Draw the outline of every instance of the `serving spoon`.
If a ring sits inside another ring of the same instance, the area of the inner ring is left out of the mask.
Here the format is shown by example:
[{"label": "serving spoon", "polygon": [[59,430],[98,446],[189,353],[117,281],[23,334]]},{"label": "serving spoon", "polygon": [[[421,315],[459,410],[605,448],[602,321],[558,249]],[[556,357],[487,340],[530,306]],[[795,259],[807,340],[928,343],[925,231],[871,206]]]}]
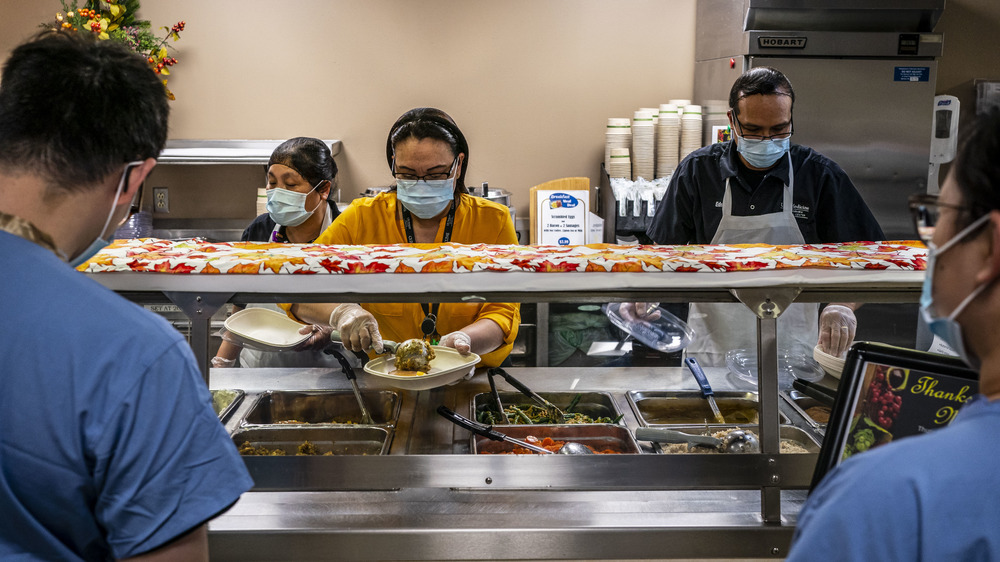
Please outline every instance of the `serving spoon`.
[{"label": "serving spoon", "polygon": [[441,404],[436,410],[439,414],[457,425],[474,433],[495,441],[506,441],[536,452],[543,454],[584,455],[594,454],[590,448],[582,444],[568,441],[555,453],[542,447],[515,438],[495,430],[493,426],[482,424],[464,417]]},{"label": "serving spoon", "polygon": [[692,446],[699,446],[712,448],[724,453],[759,453],[760,449],[759,441],[755,435],[750,432],[738,428],[728,430],[721,439],[708,435],[697,435],[664,428],[640,427],[635,429],[635,437],[639,440],[663,443],[687,443],[690,451]]}]

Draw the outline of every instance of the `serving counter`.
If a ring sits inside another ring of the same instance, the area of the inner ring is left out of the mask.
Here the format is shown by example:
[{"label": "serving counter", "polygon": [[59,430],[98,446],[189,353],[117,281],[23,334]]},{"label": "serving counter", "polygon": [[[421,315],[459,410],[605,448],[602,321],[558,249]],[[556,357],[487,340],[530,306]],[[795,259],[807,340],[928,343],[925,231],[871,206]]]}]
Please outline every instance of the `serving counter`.
[{"label": "serving counter", "polygon": [[[738,455],[654,455],[649,443],[642,443],[643,454],[576,456],[499,456],[470,454],[470,435],[434,413],[439,404],[468,415],[472,397],[489,389],[482,372],[455,385],[418,392],[400,391],[400,412],[387,455],[300,458],[256,465],[255,488],[209,526],[213,560],[302,560],[332,557],[363,559],[480,559],[779,558],[785,556],[817,454],[779,454],[780,416],[805,428],[800,415],[785,408],[778,394],[776,318],[789,302],[916,302],[923,278],[922,249],[908,248],[912,255],[895,267],[868,258],[843,267],[739,270],[621,270],[560,272],[475,270],[463,273],[308,275],[176,275],[141,272],[90,273],[95,280],[141,303],[166,298],[183,308],[202,329],[192,331],[192,344],[207,365],[208,318],[225,302],[474,302],[693,302],[744,302],[758,315],[760,371],[758,383],[761,453]],[[536,391],[602,391],[612,395],[630,432],[641,423],[625,396],[628,391],[697,390],[693,378],[682,369],[663,367],[611,368],[528,368],[508,370]],[[335,369],[216,369],[207,378],[212,388],[243,389],[248,394],[226,424],[233,433],[258,393],[268,390],[349,389],[345,376]],[[715,389],[747,389],[723,369],[705,369]],[[365,391],[389,388],[363,374],[358,380]]]}]

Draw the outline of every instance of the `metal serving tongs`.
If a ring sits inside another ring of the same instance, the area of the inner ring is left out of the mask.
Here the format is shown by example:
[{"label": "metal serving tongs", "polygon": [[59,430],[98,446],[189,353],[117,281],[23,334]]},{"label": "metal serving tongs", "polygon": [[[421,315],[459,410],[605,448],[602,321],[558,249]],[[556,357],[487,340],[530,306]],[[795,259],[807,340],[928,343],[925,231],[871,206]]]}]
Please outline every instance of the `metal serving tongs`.
[{"label": "metal serving tongs", "polygon": [[[491,387],[494,383],[492,377],[495,375],[501,375],[509,384],[522,393],[531,398],[545,409],[550,418],[564,420],[571,417],[553,404],[533,391],[514,377],[510,375],[501,367],[495,367],[488,370]],[[497,402],[499,403],[498,397]]]},{"label": "metal serving tongs", "polygon": [[502,424],[507,425],[510,423],[499,396],[494,379],[495,374],[493,369],[489,369],[487,372],[487,376],[491,392],[492,399],[499,414]]},{"label": "metal serving tongs", "polygon": [[372,425],[375,423],[364,401],[356,381],[356,376],[352,366],[346,357],[336,349],[329,346],[323,350],[326,354],[334,356],[341,365],[342,371],[350,382],[355,396],[361,410],[362,418],[362,424],[367,425]]}]

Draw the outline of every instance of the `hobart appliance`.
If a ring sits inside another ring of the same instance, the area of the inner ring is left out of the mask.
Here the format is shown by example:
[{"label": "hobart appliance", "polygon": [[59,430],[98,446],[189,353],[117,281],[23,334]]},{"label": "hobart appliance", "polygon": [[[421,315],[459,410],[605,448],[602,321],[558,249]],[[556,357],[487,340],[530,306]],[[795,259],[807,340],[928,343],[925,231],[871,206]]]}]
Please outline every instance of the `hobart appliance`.
[{"label": "hobart appliance", "polygon": [[696,57],[694,99],[727,99],[732,84],[741,73],[753,67],[772,66],[786,74],[796,91],[793,143],[810,146],[837,162],[851,177],[889,239],[912,239],[914,235],[907,212],[907,197],[914,192],[926,192],[937,65],[936,58],[942,54],[943,36],[932,32],[944,9],[944,0],[699,0],[697,6]]}]

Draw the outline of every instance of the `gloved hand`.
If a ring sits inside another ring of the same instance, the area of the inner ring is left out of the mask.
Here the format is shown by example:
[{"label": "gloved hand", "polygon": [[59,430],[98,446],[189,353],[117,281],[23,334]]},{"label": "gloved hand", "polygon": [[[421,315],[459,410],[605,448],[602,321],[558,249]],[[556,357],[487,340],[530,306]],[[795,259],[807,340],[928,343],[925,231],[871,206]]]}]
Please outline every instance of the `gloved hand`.
[{"label": "gloved hand", "polygon": [[825,307],[820,315],[819,326],[819,347],[821,351],[837,357],[842,357],[850,347],[853,342],[856,333],[857,321],[853,310],[846,306],[832,304]]},{"label": "gloved hand", "polygon": [[211,366],[214,368],[230,368],[235,366],[236,359],[228,359],[218,356],[216,356],[211,359]]},{"label": "gloved hand", "polygon": [[637,323],[643,321],[652,322],[662,317],[658,308],[659,303],[626,303],[619,304],[618,315],[625,321],[631,323]]},{"label": "gloved hand", "polygon": [[321,350],[328,346],[331,342],[331,335],[333,328],[321,325],[312,324],[302,326],[297,332],[301,334],[311,334],[310,338],[295,347],[295,351],[301,351],[309,349]]},{"label": "gloved hand", "polygon": [[472,340],[470,336],[464,332],[460,331],[454,331],[442,337],[440,341],[440,345],[453,348],[462,355],[468,355],[471,351]]},{"label": "gloved hand", "polygon": [[384,353],[384,346],[377,322],[372,314],[364,310],[360,305],[352,303],[345,303],[336,307],[330,315],[329,324],[340,333],[341,340],[346,348],[355,351],[364,351],[370,348],[379,354]]}]

